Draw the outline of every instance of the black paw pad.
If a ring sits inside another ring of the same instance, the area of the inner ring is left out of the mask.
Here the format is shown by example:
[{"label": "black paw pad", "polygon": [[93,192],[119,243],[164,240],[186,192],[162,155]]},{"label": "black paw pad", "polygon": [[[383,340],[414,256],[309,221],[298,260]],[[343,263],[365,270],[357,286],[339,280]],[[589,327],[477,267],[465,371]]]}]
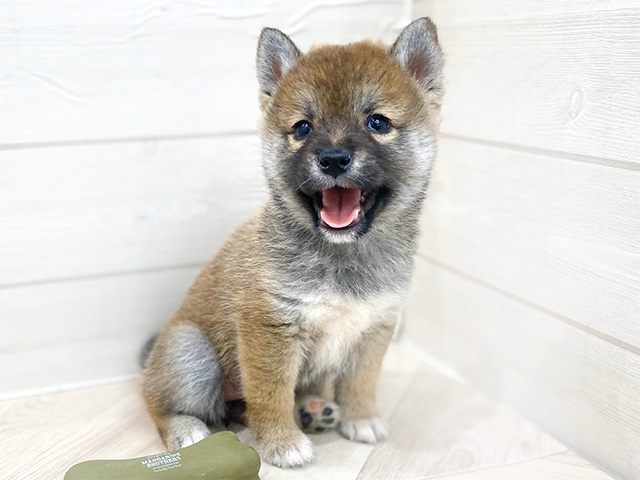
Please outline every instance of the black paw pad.
[{"label": "black paw pad", "polygon": [[326,424],[331,424],[333,423],[335,419],[333,418],[325,418],[321,421]]},{"label": "black paw pad", "polygon": [[306,428],[312,423],[313,419],[311,415],[305,411],[304,410],[300,410],[300,420],[303,428]]},{"label": "black paw pad", "polygon": [[333,409],[329,407],[325,407],[322,413],[323,416],[328,416],[332,414],[333,413]]},{"label": "black paw pad", "polygon": [[324,427],[316,427],[316,429],[314,429],[318,432],[322,432],[326,430],[325,429]]}]

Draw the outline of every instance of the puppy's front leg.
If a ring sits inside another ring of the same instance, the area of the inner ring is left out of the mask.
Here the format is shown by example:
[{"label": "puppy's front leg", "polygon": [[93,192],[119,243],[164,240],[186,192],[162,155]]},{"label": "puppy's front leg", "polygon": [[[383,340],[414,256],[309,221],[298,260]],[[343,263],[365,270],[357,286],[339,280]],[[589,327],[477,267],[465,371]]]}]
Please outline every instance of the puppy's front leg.
[{"label": "puppy's front leg", "polygon": [[303,465],[314,459],[313,443],[300,431],[294,419],[294,394],[298,373],[302,359],[302,347],[300,342],[289,329],[293,327],[264,324],[258,325],[254,322],[251,327],[240,331],[239,357],[242,373],[244,398],[246,402],[249,426],[256,436],[257,448],[262,458],[271,464],[281,467],[294,467]]},{"label": "puppy's front leg", "polygon": [[355,365],[338,379],[336,391],[337,403],[343,408],[343,419],[339,429],[341,434],[350,440],[367,443],[376,443],[388,437],[388,429],[385,421],[378,416],[375,401],[375,391],[382,360],[393,335],[394,325],[382,325],[365,334],[359,345],[355,355]]}]

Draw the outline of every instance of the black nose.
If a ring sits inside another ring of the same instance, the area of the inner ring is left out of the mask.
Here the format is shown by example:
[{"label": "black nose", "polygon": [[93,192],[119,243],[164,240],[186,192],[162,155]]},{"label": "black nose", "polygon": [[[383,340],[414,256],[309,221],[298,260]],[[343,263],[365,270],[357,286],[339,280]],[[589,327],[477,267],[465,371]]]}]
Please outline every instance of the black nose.
[{"label": "black nose", "polygon": [[335,178],[347,171],[350,167],[352,163],[351,157],[348,151],[343,148],[336,148],[332,149],[328,149],[321,152],[318,158],[318,164],[322,172]]}]

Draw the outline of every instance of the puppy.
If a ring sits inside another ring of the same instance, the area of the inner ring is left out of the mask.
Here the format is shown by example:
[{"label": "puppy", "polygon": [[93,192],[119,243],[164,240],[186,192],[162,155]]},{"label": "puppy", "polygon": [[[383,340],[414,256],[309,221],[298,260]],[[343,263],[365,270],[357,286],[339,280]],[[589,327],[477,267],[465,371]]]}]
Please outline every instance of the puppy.
[{"label": "puppy", "polygon": [[387,437],[387,428],[376,412],[375,391],[382,358],[390,341],[410,282],[420,213],[434,157],[443,87],[442,80],[443,57],[434,24],[425,17],[408,25],[390,48],[368,42],[314,48],[304,56],[289,38],[279,30],[264,28],[258,42],[257,65],[262,117],[263,168],[268,186],[268,199],[259,214],[234,233],[196,279],[180,309],[159,334],[145,363],[144,392],[147,406],[169,450],[193,444],[211,433],[208,427],[226,420],[230,400],[244,400],[246,417],[263,460],[282,467],[300,466],[314,459],[313,445],[296,423],[295,409],[304,426],[338,424],[337,409],[341,409],[340,433],[352,441],[375,443]]}]

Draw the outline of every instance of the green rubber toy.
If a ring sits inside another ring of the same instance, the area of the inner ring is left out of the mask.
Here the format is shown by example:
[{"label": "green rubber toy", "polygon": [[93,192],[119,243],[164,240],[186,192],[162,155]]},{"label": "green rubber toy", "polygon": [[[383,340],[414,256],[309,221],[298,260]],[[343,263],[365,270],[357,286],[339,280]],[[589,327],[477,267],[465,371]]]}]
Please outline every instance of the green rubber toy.
[{"label": "green rubber toy", "polygon": [[66,474],[63,480],[242,480],[259,480],[260,458],[254,449],[240,442],[234,433],[226,431],[209,436],[193,445],[171,452],[132,459],[114,460],[93,460],[74,465]]}]

